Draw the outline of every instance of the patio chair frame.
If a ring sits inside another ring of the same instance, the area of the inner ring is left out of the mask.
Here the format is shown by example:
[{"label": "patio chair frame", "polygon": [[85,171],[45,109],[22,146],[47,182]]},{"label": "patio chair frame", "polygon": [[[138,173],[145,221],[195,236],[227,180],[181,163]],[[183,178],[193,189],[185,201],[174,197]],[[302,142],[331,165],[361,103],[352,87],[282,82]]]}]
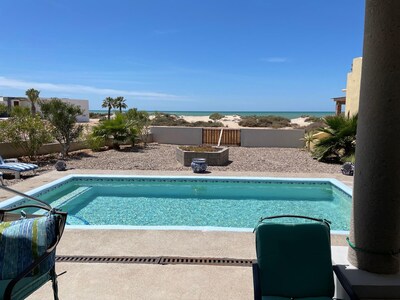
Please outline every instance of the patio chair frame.
[{"label": "patio chair frame", "polygon": [[[252,269],[253,279],[254,299],[256,300],[262,300],[262,294],[260,278],[260,269],[257,261],[252,263]],[[339,272],[339,268],[336,266],[332,266],[332,269],[338,280],[351,300],[359,300],[358,296],[353,291],[350,284],[346,278]],[[305,216],[293,215],[279,215],[277,216],[273,216],[262,218],[259,221],[256,227],[253,232],[255,232],[258,226],[265,220],[270,220],[282,218],[296,218],[319,222],[327,225],[330,230],[330,221],[323,219],[319,219]]]},{"label": "patio chair frame", "polygon": [[[0,295],[0,299],[9,300],[14,299],[13,294],[13,290],[17,283],[29,274],[44,261],[55,251],[64,231],[67,217],[67,213],[53,208],[50,205],[43,201],[34,197],[24,194],[4,186],[0,184],[0,188],[9,191],[40,203],[41,204],[26,204],[11,208],[0,209],[0,222],[7,221],[13,221],[20,218],[20,214],[13,213],[13,211],[26,208],[34,208],[46,210],[49,213],[57,216],[56,229],[56,237],[54,243],[48,247],[44,254],[39,257],[8,283],[3,295]],[[28,296],[50,280],[52,281],[53,295],[55,300],[58,300],[58,290],[57,275],[55,271],[55,262],[52,267],[43,274],[41,274],[38,278],[34,280],[32,290],[29,289],[23,293],[22,297],[27,297]],[[44,217],[42,215],[26,215],[26,218]]]}]

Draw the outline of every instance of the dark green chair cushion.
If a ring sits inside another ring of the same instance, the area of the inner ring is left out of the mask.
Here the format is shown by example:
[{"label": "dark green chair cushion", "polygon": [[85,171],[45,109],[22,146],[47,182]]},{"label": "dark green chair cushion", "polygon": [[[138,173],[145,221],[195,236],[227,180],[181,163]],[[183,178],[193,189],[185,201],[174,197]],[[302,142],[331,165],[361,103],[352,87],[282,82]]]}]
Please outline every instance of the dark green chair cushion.
[{"label": "dark green chair cushion", "polygon": [[[330,229],[326,224],[318,222],[311,223],[289,224],[282,224],[271,222],[259,224],[256,229],[256,246],[257,258],[260,270],[260,279],[261,293],[264,299],[281,299],[275,297],[322,299],[328,299],[333,297],[334,293],[334,285],[332,264],[331,260],[330,237]],[[266,296],[273,296],[276,298],[264,298]]]},{"label": "dark green chair cushion", "polygon": [[[35,276],[30,277],[26,277],[20,280],[16,285],[13,290],[11,298],[14,300],[25,299],[48,281],[51,279],[50,271],[47,273]],[[7,280],[0,280],[0,300],[3,300],[5,290],[8,284],[10,283],[11,279]]]}]

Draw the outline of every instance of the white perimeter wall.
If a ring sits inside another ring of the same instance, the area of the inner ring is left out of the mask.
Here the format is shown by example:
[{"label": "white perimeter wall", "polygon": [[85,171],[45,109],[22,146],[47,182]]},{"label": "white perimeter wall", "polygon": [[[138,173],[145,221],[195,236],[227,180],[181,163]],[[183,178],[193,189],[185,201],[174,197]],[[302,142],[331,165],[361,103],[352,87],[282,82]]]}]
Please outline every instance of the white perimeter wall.
[{"label": "white perimeter wall", "polygon": [[158,126],[156,127],[152,127],[151,130],[153,141],[162,144],[190,145],[202,145],[202,128],[194,127],[166,127]]},{"label": "white perimeter wall", "polygon": [[[300,148],[304,147],[304,141],[300,140],[304,137],[305,129],[277,129],[241,128],[241,146],[246,147],[271,147],[294,148]],[[153,137],[153,141],[163,144],[192,145],[198,145],[202,144],[202,128],[180,127],[152,127],[151,130]]]}]

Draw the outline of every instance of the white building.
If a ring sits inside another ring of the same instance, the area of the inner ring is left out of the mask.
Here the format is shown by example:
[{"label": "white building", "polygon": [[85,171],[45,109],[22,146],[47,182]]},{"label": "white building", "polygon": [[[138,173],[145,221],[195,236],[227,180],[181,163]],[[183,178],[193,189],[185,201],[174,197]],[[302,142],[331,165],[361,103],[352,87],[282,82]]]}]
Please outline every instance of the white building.
[{"label": "white building", "polygon": [[[89,100],[75,99],[63,98],[59,98],[61,101],[75,105],[79,107],[80,107],[83,112],[83,114],[78,116],[77,119],[78,122],[89,122]],[[28,99],[27,97],[12,97],[0,96],[0,103],[2,103],[8,107],[10,109],[13,107],[18,106],[31,108],[31,103]],[[50,98],[42,98],[41,96],[40,100],[46,102],[44,101],[49,101],[52,99]],[[37,112],[40,112],[40,105],[36,104],[35,107],[36,105]]]}]

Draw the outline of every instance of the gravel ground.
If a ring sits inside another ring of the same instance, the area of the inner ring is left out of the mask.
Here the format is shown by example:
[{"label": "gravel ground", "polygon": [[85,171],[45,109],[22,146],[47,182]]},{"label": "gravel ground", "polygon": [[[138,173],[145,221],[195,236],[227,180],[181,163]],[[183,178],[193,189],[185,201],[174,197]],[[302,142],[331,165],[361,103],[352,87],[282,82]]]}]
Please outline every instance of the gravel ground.
[{"label": "gravel ground", "polygon": [[[303,173],[321,173],[336,174],[340,173],[340,165],[336,164],[330,164],[318,162],[312,158],[308,152],[302,149],[284,148],[258,148],[230,147],[229,152],[230,163],[226,166],[209,166],[207,170],[214,171],[248,171]],[[190,170],[190,167],[186,167],[177,162],[175,153],[176,145],[150,144],[144,149],[133,149],[127,146],[119,151],[114,150],[110,150],[99,152],[93,152],[88,150],[71,153],[71,157],[67,161],[67,165],[68,169],[94,169],[117,170],[160,170],[171,171]],[[45,161],[39,162],[40,167],[38,174],[54,169],[55,157],[47,157]],[[14,179],[12,175],[5,175],[5,181],[8,186],[19,181]],[[22,180],[33,175],[29,174],[22,176]]]}]

